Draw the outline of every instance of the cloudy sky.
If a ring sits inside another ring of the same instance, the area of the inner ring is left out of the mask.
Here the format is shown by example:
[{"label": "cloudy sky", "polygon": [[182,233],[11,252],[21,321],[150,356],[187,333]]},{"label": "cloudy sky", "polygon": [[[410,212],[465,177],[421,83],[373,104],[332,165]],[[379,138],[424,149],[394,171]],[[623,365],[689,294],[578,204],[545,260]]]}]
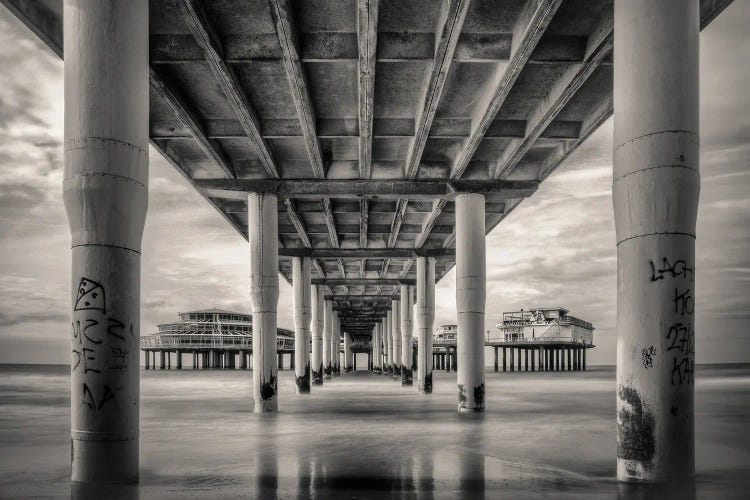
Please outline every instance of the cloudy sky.
[{"label": "cloudy sky", "polygon": [[[62,200],[63,64],[4,8],[0,6],[0,362],[67,363],[69,359],[70,238]],[[597,348],[590,354],[590,364],[615,363],[616,254],[611,195],[612,157],[612,120],[607,122],[543,184],[537,193],[515,210],[487,239],[488,278],[487,329],[493,328],[502,311],[558,304],[594,324]],[[701,165],[702,187],[698,218],[696,320],[698,362],[750,362],[750,100],[747,93],[750,88],[750,2],[737,0],[701,34]],[[150,165],[150,200],[143,245],[142,278],[142,335],[156,330],[156,324],[173,320],[177,312],[210,306],[249,311],[247,243],[152,149]],[[437,286],[437,324],[455,322],[454,272],[449,273]],[[291,288],[282,280],[279,326],[291,327]]]}]

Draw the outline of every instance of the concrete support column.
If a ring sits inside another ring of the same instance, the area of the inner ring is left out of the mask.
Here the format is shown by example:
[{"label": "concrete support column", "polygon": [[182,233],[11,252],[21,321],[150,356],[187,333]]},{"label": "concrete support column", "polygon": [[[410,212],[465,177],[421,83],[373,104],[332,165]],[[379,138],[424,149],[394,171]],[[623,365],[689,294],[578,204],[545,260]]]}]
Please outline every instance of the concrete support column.
[{"label": "concrete support column", "polygon": [[516,358],[515,354],[515,350],[514,346],[509,348],[510,354],[510,371],[513,372],[515,371],[515,358]]},{"label": "concrete support column", "polygon": [[417,361],[417,367],[418,389],[420,393],[427,394],[432,393],[432,376],[434,355],[433,354],[433,338],[432,333],[435,315],[435,257],[417,257],[416,306],[416,329],[418,346]]},{"label": "concrete support column", "polygon": [[485,230],[485,199],[482,194],[458,194],[455,201],[456,253],[456,301],[458,317],[458,367],[459,411],[484,411],[485,382],[484,377],[484,330],[486,287]]},{"label": "concrete support column", "polygon": [[387,310],[384,325],[384,329],[386,337],[387,346],[386,353],[386,367],[385,374],[393,374],[393,347],[392,324],[392,310]]},{"label": "concrete support column", "polygon": [[162,370],[166,369],[166,360],[165,353],[162,349],[160,352],[159,350],[160,358],[160,369]]},{"label": "concrete support column", "polygon": [[323,359],[323,346],[324,342],[323,335],[323,327],[325,311],[324,300],[324,291],[322,285],[311,285],[312,318],[311,327],[312,331],[311,356],[311,381],[312,385],[322,385],[324,368]]},{"label": "concrete support column", "polygon": [[277,367],[278,371],[282,371],[283,369],[283,352],[277,352]]},{"label": "concrete support column", "polygon": [[344,372],[347,373],[351,371],[351,360],[350,356],[351,352],[351,338],[348,333],[344,332],[343,336],[344,340]]},{"label": "concrete support column", "polygon": [[400,299],[392,299],[392,318],[391,330],[393,341],[393,378],[399,380],[401,377],[401,356],[402,352],[401,341],[401,303]]},{"label": "concrete support column", "polygon": [[331,345],[331,340],[333,336],[333,327],[332,323],[333,319],[332,301],[328,300],[324,300],[323,344],[323,351],[324,379],[331,378],[332,372]]},{"label": "concrete support column", "polygon": [[400,285],[400,294],[401,298],[400,302],[401,352],[401,381],[402,385],[407,386],[413,385],[413,322],[413,298],[412,293],[413,289],[410,285]]},{"label": "concrete support column", "polygon": [[67,0],[63,7],[63,32],[65,51],[64,80],[64,152],[63,197],[71,235],[72,272],[71,323],[71,480],[91,482],[137,482],[139,477],[139,387],[140,285],[141,241],[147,208],[149,84],[148,53],[148,1],[104,2],[97,0]]},{"label": "concrete support column", "polygon": [[619,480],[649,481],[686,480],[694,475],[694,389],[695,231],[700,186],[699,167],[699,82],[698,78],[699,4],[698,0],[615,0],[615,22],[614,155],[613,198],[617,240],[618,272],[617,321],[617,467]]},{"label": "concrete support column", "polygon": [[181,370],[182,368],[182,352],[179,350],[177,350],[176,353],[176,369]]},{"label": "concrete support column", "polygon": [[149,353],[148,351],[144,351],[145,365],[145,369],[148,370],[150,369],[149,362]]},{"label": "concrete support column", "polygon": [[529,371],[529,350],[526,348],[524,348],[524,371]]},{"label": "concrete support column", "polygon": [[240,369],[244,370],[247,369],[247,353],[244,351],[240,351]]},{"label": "concrete support column", "polygon": [[249,193],[248,198],[248,230],[250,254],[250,290],[252,309],[254,367],[253,374],[253,395],[255,412],[277,412],[277,373],[275,355],[277,348],[277,306],[279,290],[278,271],[278,231],[277,198],[274,194]]},{"label": "concrete support column", "polygon": [[333,376],[340,376],[340,361],[341,339],[341,329],[339,315],[337,310],[332,311],[332,328],[331,351],[332,373]]},{"label": "concrete support column", "polygon": [[293,318],[295,326],[295,348],[293,356],[297,394],[308,394],[310,390],[310,362],[309,353],[311,313],[312,306],[311,289],[311,262],[309,257],[294,257],[292,261],[293,281]]}]

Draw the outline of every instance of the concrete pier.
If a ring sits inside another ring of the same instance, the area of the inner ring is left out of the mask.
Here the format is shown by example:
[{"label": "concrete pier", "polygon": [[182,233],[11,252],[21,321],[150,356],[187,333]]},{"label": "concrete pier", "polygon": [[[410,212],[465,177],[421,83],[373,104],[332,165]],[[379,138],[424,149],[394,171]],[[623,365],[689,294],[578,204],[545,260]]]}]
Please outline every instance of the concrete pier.
[{"label": "concrete pier", "polygon": [[485,256],[485,199],[482,194],[459,194],[455,200],[456,232],[456,300],[458,319],[457,351],[460,358],[458,362],[458,388],[459,394],[458,407],[459,411],[484,411],[484,324],[486,267]]},{"label": "concrete pier", "polygon": [[253,395],[255,412],[275,412],[277,408],[277,373],[275,355],[277,347],[277,306],[279,290],[278,273],[278,228],[277,199],[276,195],[251,193],[248,197],[248,231],[250,255],[250,289],[253,325],[253,352],[255,357],[253,375]]},{"label": "concrete pier", "polygon": [[386,340],[387,347],[386,354],[386,368],[383,373],[389,374],[393,374],[393,347],[392,324],[392,310],[390,309],[386,311],[386,315],[384,323],[384,328]]},{"label": "concrete pier", "polygon": [[397,380],[401,380],[401,356],[402,352],[401,341],[401,316],[400,299],[392,299],[391,316],[391,333],[393,340],[393,355],[392,353],[393,378]]},{"label": "concrete pier", "polygon": [[331,353],[331,372],[332,376],[340,376],[340,356],[341,334],[341,326],[339,318],[339,314],[337,310],[332,310],[332,334],[330,347]]},{"label": "concrete pier", "polygon": [[401,379],[402,385],[407,386],[413,385],[413,373],[415,368],[413,364],[414,355],[413,354],[413,289],[410,285],[400,285],[400,292],[401,298],[400,302],[401,312]]},{"label": "concrete pier", "polygon": [[352,370],[351,353],[351,337],[348,333],[344,332],[343,336],[344,340],[344,372],[347,373]]},{"label": "concrete pier", "polygon": [[323,367],[324,365],[323,376],[324,379],[330,379],[332,375],[332,360],[331,343],[333,335],[333,317],[332,302],[328,299],[324,300],[323,337]]},{"label": "concrete pier", "polygon": [[63,196],[70,229],[72,250],[71,423],[71,478],[75,481],[100,482],[136,482],[139,476],[139,367],[141,239],[147,210],[149,85],[148,60],[148,2],[144,0],[113,4],[90,0],[68,0],[63,7],[63,32],[65,48],[64,83],[65,110]]},{"label": "concrete pier", "polygon": [[310,363],[309,348],[311,313],[311,263],[309,257],[294,257],[292,262],[293,268],[293,317],[295,325],[295,351],[293,356],[295,373],[296,390],[298,394],[308,394],[310,390]]},{"label": "concrete pier", "polygon": [[435,310],[435,257],[418,257],[416,262],[417,266],[416,305],[415,318],[418,347],[417,364],[417,381],[419,393],[430,394],[432,390],[432,373],[434,366],[433,337],[432,332],[434,324]]},{"label": "concrete pier", "polygon": [[311,352],[311,381],[312,385],[322,385],[324,368],[323,359],[323,327],[325,311],[324,300],[324,293],[322,285],[311,285],[311,292],[312,316],[311,327],[312,331]]},{"label": "concrete pier", "polygon": [[614,152],[613,198],[617,241],[618,273],[617,318],[617,476],[622,481],[686,480],[694,475],[694,363],[695,231],[700,184],[699,169],[699,92],[698,69],[699,2],[695,0],[665,0],[657,3],[644,0],[615,0],[615,21]]}]

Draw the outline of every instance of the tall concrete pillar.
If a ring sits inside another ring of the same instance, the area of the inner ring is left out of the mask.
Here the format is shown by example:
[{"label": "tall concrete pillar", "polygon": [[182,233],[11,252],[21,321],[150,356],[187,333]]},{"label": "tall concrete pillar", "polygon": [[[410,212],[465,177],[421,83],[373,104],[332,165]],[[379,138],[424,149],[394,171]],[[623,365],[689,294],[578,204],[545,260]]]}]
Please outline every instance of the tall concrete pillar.
[{"label": "tall concrete pillar", "polygon": [[254,412],[277,412],[277,372],[275,355],[277,348],[277,306],[279,290],[278,273],[278,231],[277,198],[274,194],[249,193],[248,198],[248,230],[250,254],[250,291],[252,307],[253,347],[254,358],[253,383]]},{"label": "tall concrete pillar", "polygon": [[351,338],[348,332],[344,332],[343,336],[344,338],[344,372],[347,373],[351,371],[351,361],[350,357],[351,349]]},{"label": "tall concrete pillar", "polygon": [[147,370],[151,369],[150,368],[149,363],[149,352],[144,350],[145,368]]},{"label": "tall concrete pillar", "polygon": [[324,368],[323,357],[323,318],[325,314],[324,297],[324,288],[320,285],[311,285],[312,316],[311,329],[312,327],[311,364],[311,379],[312,385],[322,385]]},{"label": "tall concrete pillar", "polygon": [[694,365],[695,230],[700,186],[699,169],[699,81],[698,76],[699,0],[615,0],[614,152],[613,199],[617,240],[618,270],[617,323],[617,375],[618,479],[623,480],[658,481],[693,477],[694,473]]},{"label": "tall concrete pillar", "polygon": [[294,257],[292,261],[293,281],[293,317],[295,325],[295,342],[294,359],[296,390],[298,394],[308,394],[310,390],[310,370],[309,347],[311,315],[312,304],[311,300],[311,263],[309,257]]},{"label": "tall concrete pillar", "polygon": [[331,344],[331,340],[333,336],[333,319],[332,300],[324,300],[323,344],[323,352],[324,378],[331,378],[332,372]]},{"label": "tall concrete pillar", "polygon": [[340,368],[341,360],[340,362],[341,346],[341,329],[339,315],[338,311],[332,311],[332,334],[331,347],[332,369],[332,375],[336,376],[340,376]]},{"label": "tall concrete pillar", "polygon": [[71,414],[72,480],[92,482],[137,482],[139,475],[139,391],[140,279],[141,241],[147,208],[149,84],[148,61],[148,1],[102,2],[95,0],[67,0],[63,8],[63,31],[65,51],[64,80],[64,155],[63,198],[70,229],[72,261]]},{"label": "tall concrete pillar", "polygon": [[176,350],[176,369],[181,370],[182,368],[182,353],[180,350]]},{"label": "tall concrete pillar", "polygon": [[413,385],[413,321],[413,299],[411,286],[402,284],[400,287],[401,301],[400,299],[401,319],[401,379],[402,385],[407,386]]},{"label": "tall concrete pillar", "polygon": [[384,328],[386,333],[387,346],[386,359],[386,367],[385,374],[393,374],[393,346],[392,323],[392,309],[386,310],[386,316],[384,324]]},{"label": "tall concrete pillar", "polygon": [[379,325],[380,324],[376,323],[373,328],[372,333],[371,348],[373,355],[374,360],[373,367],[373,372],[379,373],[380,371],[379,361],[380,357]]},{"label": "tall concrete pillar", "polygon": [[391,330],[393,341],[393,378],[399,380],[401,377],[401,359],[402,349],[401,344],[402,340],[401,333],[401,301],[398,299],[392,299],[392,318]]},{"label": "tall concrete pillar", "polygon": [[430,394],[432,390],[433,352],[433,341],[432,332],[435,314],[435,257],[417,257],[417,302],[415,318],[418,347],[417,376],[418,389],[420,393]]},{"label": "tall concrete pillar", "polygon": [[457,362],[458,366],[459,411],[483,411],[485,390],[484,379],[484,328],[486,289],[485,229],[485,199],[482,194],[467,193],[457,195],[455,203],[456,251],[456,299],[458,318],[458,338],[457,349],[459,358]]}]

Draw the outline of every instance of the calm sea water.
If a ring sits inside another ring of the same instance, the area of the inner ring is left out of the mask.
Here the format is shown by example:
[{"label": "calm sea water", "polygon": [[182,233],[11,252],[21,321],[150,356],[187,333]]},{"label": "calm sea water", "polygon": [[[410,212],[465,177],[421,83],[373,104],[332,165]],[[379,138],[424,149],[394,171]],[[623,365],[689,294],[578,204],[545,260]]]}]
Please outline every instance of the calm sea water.
[{"label": "calm sea water", "polygon": [[[613,367],[596,367],[583,373],[487,373],[487,412],[483,415],[458,415],[455,410],[455,373],[437,372],[434,395],[425,398],[389,379],[361,372],[341,376],[305,398],[294,394],[292,373],[285,371],[280,375],[280,412],[275,415],[250,414],[250,371],[143,371],[141,389],[141,485],[115,491],[127,498],[407,498],[649,498],[672,496],[682,498],[750,498],[750,366],[699,367],[696,379],[696,483],[685,492],[626,489],[615,482],[615,384]],[[0,365],[0,497],[106,497],[108,493],[70,489],[69,378],[67,366]]]}]

